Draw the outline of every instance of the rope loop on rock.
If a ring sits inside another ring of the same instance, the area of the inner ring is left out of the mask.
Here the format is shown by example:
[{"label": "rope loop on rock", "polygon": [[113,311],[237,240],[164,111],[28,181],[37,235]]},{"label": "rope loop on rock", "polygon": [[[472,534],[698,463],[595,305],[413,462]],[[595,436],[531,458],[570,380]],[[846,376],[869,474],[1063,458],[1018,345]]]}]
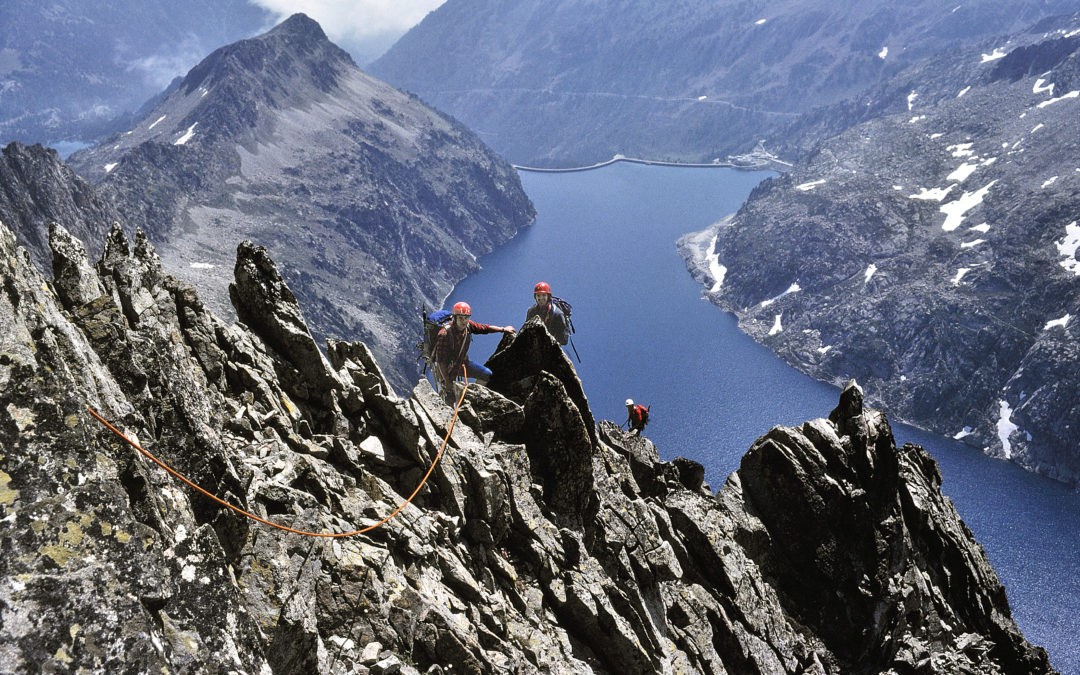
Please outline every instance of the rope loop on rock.
[{"label": "rope loop on rock", "polygon": [[317,533],[292,528],[272,522],[227,502],[199,486],[175,470],[133,441],[102,417],[88,405],[87,408],[92,416],[129,444],[162,468],[194,489],[218,503],[246,517],[274,528],[305,536],[331,538],[347,537],[366,533],[382,525],[392,519],[407,505],[413,500],[425,483],[441,457],[457,420],[459,410],[469,386],[467,374],[464,365],[465,385],[455,407],[451,422],[437,454],[423,478],[410,496],[389,515],[377,523],[358,530],[342,533]]}]

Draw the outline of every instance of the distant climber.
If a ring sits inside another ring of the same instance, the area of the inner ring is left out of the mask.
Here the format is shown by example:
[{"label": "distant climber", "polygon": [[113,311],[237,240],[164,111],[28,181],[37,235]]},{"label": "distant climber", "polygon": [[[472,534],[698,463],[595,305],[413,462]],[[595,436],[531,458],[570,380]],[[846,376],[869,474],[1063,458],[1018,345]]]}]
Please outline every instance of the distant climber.
[{"label": "distant climber", "polygon": [[439,331],[435,345],[436,375],[447,399],[452,399],[454,395],[451,385],[462,370],[463,365],[468,376],[473,377],[480,382],[485,382],[493,375],[489,369],[469,359],[468,354],[472,334],[485,334],[497,332],[512,334],[516,331],[513,326],[502,327],[476,323],[471,320],[471,308],[466,302],[458,302],[453,306],[451,323]]},{"label": "distant climber", "polygon": [[628,398],[625,402],[628,414],[627,424],[631,435],[637,436],[641,434],[649,420],[649,414],[651,406],[647,407],[639,404],[635,404],[633,400]]},{"label": "distant climber", "polygon": [[553,301],[550,285],[545,282],[539,282],[534,287],[533,295],[535,304],[527,310],[526,322],[534,317],[539,317],[549,332],[560,345],[566,345],[569,339],[568,318],[562,309]]}]

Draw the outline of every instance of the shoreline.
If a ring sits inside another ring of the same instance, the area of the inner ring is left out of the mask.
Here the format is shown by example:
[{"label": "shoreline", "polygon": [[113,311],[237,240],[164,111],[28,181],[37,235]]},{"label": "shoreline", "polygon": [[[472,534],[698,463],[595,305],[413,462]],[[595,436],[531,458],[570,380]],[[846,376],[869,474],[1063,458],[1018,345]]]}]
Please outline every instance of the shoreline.
[{"label": "shoreline", "polygon": [[686,168],[730,168],[755,171],[768,170],[777,170],[772,166],[777,163],[791,165],[774,159],[764,159],[758,164],[738,164],[730,161],[705,163],[686,163],[671,161],[655,160],[618,156],[611,159],[591,165],[576,167],[554,168],[533,167],[514,164],[510,164],[515,170],[542,173],[567,173],[587,171],[598,169],[620,162],[624,162],[654,166],[662,166]]}]

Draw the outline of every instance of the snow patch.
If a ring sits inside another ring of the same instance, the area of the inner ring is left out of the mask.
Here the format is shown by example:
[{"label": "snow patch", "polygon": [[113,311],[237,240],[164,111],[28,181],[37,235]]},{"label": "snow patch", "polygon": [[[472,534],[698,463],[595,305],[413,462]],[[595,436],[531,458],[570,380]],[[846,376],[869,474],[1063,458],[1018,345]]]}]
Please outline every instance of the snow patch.
[{"label": "snow patch", "polygon": [[106,173],[108,173],[112,171],[118,164],[119,163],[114,162],[113,163],[109,163],[104,165],[104,169]]},{"label": "snow patch", "polygon": [[926,115],[920,115],[914,117],[909,120],[909,123],[913,124],[923,120],[926,119]]},{"label": "snow patch", "polygon": [[774,322],[769,332],[770,336],[780,333],[783,329],[781,321],[782,313],[775,315]]},{"label": "snow patch", "polygon": [[1001,47],[995,48],[991,54],[986,54],[984,52],[981,56],[981,63],[985,63],[997,60],[1007,55],[1007,53]]},{"label": "snow patch", "polygon": [[1061,326],[1064,330],[1071,317],[1070,313],[1058,319],[1047,322],[1044,327],[1044,330],[1048,330],[1054,327]]},{"label": "snow patch", "polygon": [[824,355],[834,347],[832,345],[828,345],[817,349],[818,353]]},{"label": "snow patch", "polygon": [[919,193],[909,195],[909,198],[913,199],[938,201],[939,202],[951,191],[954,185],[951,185],[945,188],[937,188],[931,189],[921,188]]},{"label": "snow patch", "polygon": [[888,53],[888,47],[886,46],[885,45],[877,55],[879,58],[884,60],[887,57]]},{"label": "snow patch", "polygon": [[1080,90],[1070,92],[1062,96],[1057,98],[1053,98],[1038,104],[1037,108],[1043,108],[1049,105],[1068,99],[1076,98],[1080,97]]},{"label": "snow patch", "polygon": [[965,95],[971,88],[972,87],[968,86],[963,89],[958,93],[956,97],[959,98]]},{"label": "snow patch", "polygon": [[985,240],[980,238],[972,241],[968,242],[961,243],[961,248],[969,248],[985,242]]},{"label": "snow patch", "polygon": [[981,203],[989,190],[997,181],[995,180],[978,190],[970,193],[965,192],[963,196],[956,200],[942,205],[939,210],[947,215],[942,227],[944,231],[953,231],[962,223],[965,213]]},{"label": "snow patch", "polygon": [[710,251],[706,256],[710,274],[714,280],[714,284],[710,290],[711,293],[715,293],[721,289],[727,270],[725,266],[719,264],[716,246],[718,235],[714,235],[710,247]]},{"label": "snow patch", "polygon": [[148,127],[148,130],[152,130],[153,128],[167,117],[167,115],[163,115],[159,118]]},{"label": "snow patch", "polygon": [[194,135],[195,129],[199,122],[195,122],[191,127],[189,127],[183,136],[174,142],[174,145],[180,146],[181,145],[185,145]]},{"label": "snow patch", "polygon": [[970,426],[965,426],[961,431],[956,433],[952,438],[956,440],[960,440],[972,434],[974,432]]},{"label": "snow patch", "polygon": [[951,281],[954,286],[958,286],[963,276],[969,272],[971,268],[964,267],[958,269],[956,274]]},{"label": "snow patch", "polygon": [[990,227],[986,222],[982,223],[982,224],[970,227],[969,230],[979,232],[984,234],[989,231]]},{"label": "snow patch", "polygon": [[1065,260],[1061,261],[1060,265],[1067,270],[1073,272],[1075,275],[1080,276],[1080,261],[1077,260],[1076,255],[1077,249],[1080,248],[1080,228],[1077,224],[1076,220],[1066,226],[1066,237],[1061,241],[1055,243],[1060,255],[1065,256]]},{"label": "snow patch", "polygon": [[917,92],[913,90],[909,94],[907,98],[907,108],[909,111],[913,109],[913,102],[918,96]]},{"label": "snow patch", "polygon": [[802,289],[796,281],[786,290],[782,293],[761,303],[761,307],[766,307],[782,297],[799,291]]},{"label": "snow patch", "polygon": [[968,157],[974,155],[974,153],[971,149],[973,145],[972,141],[967,143],[964,143],[947,146],[946,150],[952,153],[952,156],[957,158]]},{"label": "snow patch", "polygon": [[1045,80],[1042,78],[1038,78],[1033,87],[1033,93],[1036,94],[1047,92],[1051,96],[1053,95],[1054,83],[1044,84]]},{"label": "snow patch", "polygon": [[767,19],[760,19],[755,22],[755,25],[762,25],[766,23],[767,21]]},{"label": "snow patch", "polygon": [[1058,176],[1055,176],[1048,179],[1042,183],[1041,188],[1045,189],[1046,188],[1053,184],[1058,178]]},{"label": "snow patch", "polygon": [[820,179],[818,180],[809,182],[801,184],[796,186],[796,189],[802,191],[809,191],[820,185],[824,184],[827,181],[824,179]]},{"label": "snow patch", "polygon": [[199,262],[193,262],[195,263],[190,263],[189,267],[193,269],[213,269],[217,265],[207,263]]},{"label": "snow patch", "polygon": [[1000,441],[1001,441],[1006,458],[1011,460],[1012,454],[1012,449],[1009,440],[1010,435],[1019,428],[1011,420],[1011,413],[1013,412],[1006,400],[1000,400],[999,419],[997,423],[998,435]]},{"label": "snow patch", "polygon": [[962,182],[968,178],[978,167],[978,164],[969,164],[965,162],[960,165],[959,167],[946,177],[946,180],[953,181]]},{"label": "snow patch", "polygon": [[1042,124],[1044,123],[1040,123],[1033,127],[1029,133],[1034,133],[1046,125]]},{"label": "snow patch", "polygon": [[865,271],[864,276],[864,284],[868,283],[869,281],[876,272],[878,268],[875,264],[870,264]]}]

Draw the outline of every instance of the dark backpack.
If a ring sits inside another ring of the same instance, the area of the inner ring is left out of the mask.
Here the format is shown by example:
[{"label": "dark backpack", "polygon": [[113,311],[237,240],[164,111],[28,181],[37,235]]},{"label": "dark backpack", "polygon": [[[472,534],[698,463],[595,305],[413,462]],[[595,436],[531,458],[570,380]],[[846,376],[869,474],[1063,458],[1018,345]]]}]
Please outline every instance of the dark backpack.
[{"label": "dark backpack", "polygon": [[437,310],[429,314],[424,307],[422,311],[423,326],[422,339],[416,346],[420,353],[416,360],[424,360],[423,374],[426,374],[429,365],[435,373],[435,344],[440,330],[448,323],[452,316],[452,311],[447,309]]},{"label": "dark backpack", "polygon": [[556,296],[552,296],[552,302],[565,316],[570,334],[576,332],[571,319],[572,305],[564,299],[563,299]]}]

